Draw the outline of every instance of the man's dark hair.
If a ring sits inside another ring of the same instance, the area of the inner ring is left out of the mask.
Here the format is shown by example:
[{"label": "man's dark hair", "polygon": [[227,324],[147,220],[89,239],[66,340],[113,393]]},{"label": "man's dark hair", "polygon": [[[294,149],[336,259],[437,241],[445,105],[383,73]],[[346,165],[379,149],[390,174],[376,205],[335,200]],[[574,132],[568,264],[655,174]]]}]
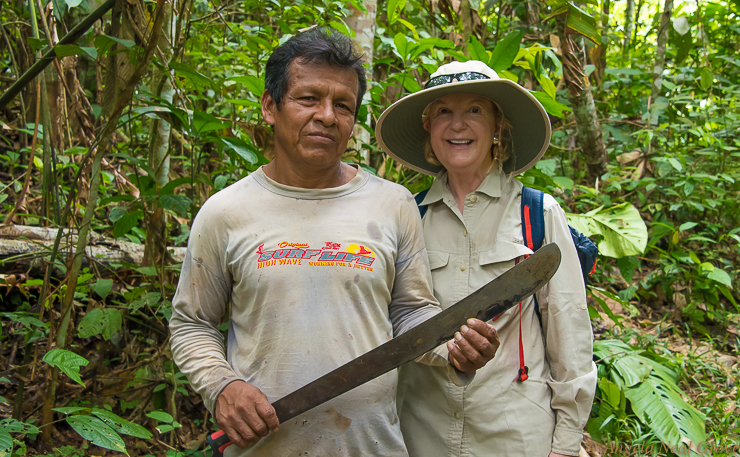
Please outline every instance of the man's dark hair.
[{"label": "man's dark hair", "polygon": [[364,69],[362,65],[362,56],[355,53],[351,40],[346,36],[335,30],[327,27],[316,27],[307,31],[299,33],[277,48],[269,58],[266,65],[265,87],[268,93],[274,100],[279,110],[290,79],[289,68],[294,59],[301,64],[313,63],[318,64],[325,64],[342,68],[353,69],[357,74],[359,83],[355,113],[355,121],[356,121],[367,84]]}]

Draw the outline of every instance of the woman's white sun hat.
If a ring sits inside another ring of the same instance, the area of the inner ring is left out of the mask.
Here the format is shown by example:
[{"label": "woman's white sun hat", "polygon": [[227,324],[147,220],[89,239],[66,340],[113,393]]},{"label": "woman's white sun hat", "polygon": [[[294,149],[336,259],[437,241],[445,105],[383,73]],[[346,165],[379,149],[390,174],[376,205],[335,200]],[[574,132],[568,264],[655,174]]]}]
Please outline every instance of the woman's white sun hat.
[{"label": "woman's white sun hat", "polygon": [[549,144],[551,133],[549,118],[543,106],[530,92],[511,80],[499,78],[496,72],[480,60],[445,64],[432,74],[424,89],[403,98],[386,109],[376,124],[376,137],[381,148],[393,158],[412,169],[425,174],[436,175],[443,168],[426,161],[424,153],[425,143],[429,133],[423,128],[422,113],[427,106],[438,98],[455,93],[470,93],[490,99],[500,107],[505,117],[512,125],[512,145],[509,158],[503,164],[503,171],[507,174],[517,175],[532,167],[544,154]]}]

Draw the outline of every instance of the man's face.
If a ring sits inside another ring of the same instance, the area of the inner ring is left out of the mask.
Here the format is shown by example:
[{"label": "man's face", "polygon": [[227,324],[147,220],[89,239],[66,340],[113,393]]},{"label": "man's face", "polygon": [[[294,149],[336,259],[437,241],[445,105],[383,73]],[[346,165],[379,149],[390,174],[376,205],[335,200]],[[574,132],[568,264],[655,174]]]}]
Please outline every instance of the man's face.
[{"label": "man's face", "polygon": [[301,64],[294,60],[289,67],[290,79],[280,108],[268,93],[264,93],[261,100],[263,117],[268,124],[274,126],[275,155],[278,160],[287,160],[294,166],[311,169],[324,169],[337,165],[345,151],[353,130],[359,84],[357,74],[351,69],[309,63]]}]

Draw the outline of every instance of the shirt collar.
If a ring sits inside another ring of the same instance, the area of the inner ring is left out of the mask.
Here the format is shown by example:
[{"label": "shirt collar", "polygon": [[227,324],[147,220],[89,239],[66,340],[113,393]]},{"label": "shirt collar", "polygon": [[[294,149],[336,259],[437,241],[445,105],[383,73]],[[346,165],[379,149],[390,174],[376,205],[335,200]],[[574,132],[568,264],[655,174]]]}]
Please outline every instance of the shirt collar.
[{"label": "shirt collar", "polygon": [[[435,180],[421,204],[423,206],[442,200],[446,197],[451,197],[451,192],[447,184],[448,176],[446,170],[442,170],[438,174]],[[502,181],[503,173],[495,169],[488,174],[479,187],[477,191],[485,194],[493,198],[502,197]]]}]

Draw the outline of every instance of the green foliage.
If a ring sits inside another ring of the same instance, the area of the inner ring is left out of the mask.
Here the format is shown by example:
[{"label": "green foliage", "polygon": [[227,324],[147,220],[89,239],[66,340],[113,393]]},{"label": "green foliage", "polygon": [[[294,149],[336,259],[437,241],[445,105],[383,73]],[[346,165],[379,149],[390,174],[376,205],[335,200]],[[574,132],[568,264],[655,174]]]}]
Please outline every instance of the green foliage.
[{"label": "green foliage", "polygon": [[70,351],[62,349],[53,349],[45,354],[42,360],[51,366],[59,368],[64,373],[73,380],[83,386],[85,385],[80,378],[80,367],[88,365],[89,361],[83,357]]},{"label": "green foliage", "polygon": [[96,308],[86,314],[79,323],[79,334],[80,338],[88,338],[95,335],[101,334],[106,340],[110,340],[113,335],[121,330],[122,320],[121,312],[117,309],[111,308],[102,309]]},{"label": "green foliage", "polygon": [[705,422],[707,418],[684,400],[685,393],[677,386],[678,373],[655,360],[642,355],[645,351],[636,349],[618,340],[603,340],[594,342],[594,357],[603,363],[599,368],[600,379],[598,393],[601,400],[598,404],[598,416],[589,422],[588,430],[594,436],[604,440],[603,433],[616,433],[616,428],[614,424],[609,428],[609,423],[615,419],[625,420],[629,415],[626,400],[629,400],[630,409],[645,426],[648,426],[654,435],[669,447],[673,448],[687,441],[696,444],[706,442]]},{"label": "green foliage", "polygon": [[643,253],[647,245],[648,235],[647,228],[637,209],[629,203],[626,202],[609,208],[600,207],[583,214],[568,214],[568,220],[570,225],[588,236],[600,235],[602,239],[598,245],[600,254],[610,257],[619,258]]}]

